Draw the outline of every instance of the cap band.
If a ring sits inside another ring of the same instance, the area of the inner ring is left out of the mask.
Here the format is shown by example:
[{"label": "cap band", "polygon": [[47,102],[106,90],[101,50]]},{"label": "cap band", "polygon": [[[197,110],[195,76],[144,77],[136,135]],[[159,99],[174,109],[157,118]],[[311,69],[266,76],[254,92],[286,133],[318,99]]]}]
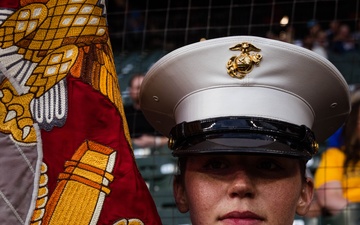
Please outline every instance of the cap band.
[{"label": "cap band", "polygon": [[309,159],[317,152],[318,148],[313,132],[307,127],[303,125],[299,126],[285,122],[269,119],[254,117],[221,117],[190,122],[184,122],[177,125],[171,130],[169,142],[169,146],[173,151],[173,155],[177,156],[189,154],[208,153],[253,153],[274,154],[288,156],[298,156]]}]

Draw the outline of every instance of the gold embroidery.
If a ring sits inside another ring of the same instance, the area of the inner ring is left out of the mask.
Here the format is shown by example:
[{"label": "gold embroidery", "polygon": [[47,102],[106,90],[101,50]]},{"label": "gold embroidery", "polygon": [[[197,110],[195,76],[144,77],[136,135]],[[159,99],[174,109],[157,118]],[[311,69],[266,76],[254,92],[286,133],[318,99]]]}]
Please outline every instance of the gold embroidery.
[{"label": "gold embroidery", "polygon": [[7,19],[1,26],[0,31],[0,47],[5,48],[9,47],[15,44],[17,44],[27,36],[37,29],[38,26],[46,19],[48,12],[46,6],[42,4],[37,3],[33,3],[33,4],[25,6],[21,8],[10,16]]},{"label": "gold embroidery", "polygon": [[29,91],[35,94],[35,97],[38,97],[48,90],[65,77],[74,63],[78,52],[77,46],[73,45],[68,45],[59,48],[50,53],[40,61],[38,65],[35,69],[32,74],[29,78],[26,83],[27,86],[31,86]]},{"label": "gold embroidery", "polygon": [[113,224],[114,225],[144,225],[144,224],[141,220],[137,219],[133,219],[135,218],[131,219],[127,220],[128,219],[123,219]]},{"label": "gold embroidery", "polygon": [[[79,78],[88,83],[95,89],[99,91],[113,103],[122,117],[124,131],[128,142],[131,142],[126,122],[109,38],[103,8],[99,4],[99,0],[39,0],[36,4],[22,0],[22,7],[7,18],[0,26],[0,47],[4,49],[12,47],[22,56],[20,63],[31,64],[28,71],[21,81],[12,79],[15,74],[7,74],[0,87],[0,132],[10,133],[15,140],[24,143],[36,143],[36,133],[33,126],[34,122],[31,115],[30,106],[32,101],[42,97],[52,88],[68,75]],[[65,163],[65,169],[59,176],[59,181],[55,190],[50,199],[47,186],[46,164],[43,164],[39,183],[38,196],[31,224],[96,224],[106,195],[110,193],[109,183],[114,179],[112,172],[115,162],[115,151],[99,144],[89,141],[80,146],[71,160]],[[127,221],[132,225],[141,224],[135,219]],[[82,215],[80,220],[73,214]],[[17,85],[21,86],[20,90],[13,87]],[[76,196],[82,196],[80,201]]]},{"label": "gold embroidery", "polygon": [[[74,154],[70,161],[66,162],[64,172],[59,175],[59,180],[56,187],[47,204],[45,214],[42,222],[46,224],[57,224],[60,220],[62,224],[96,224],[101,211],[104,199],[110,192],[109,184],[113,179],[112,171],[115,165],[115,160],[116,152],[112,149],[97,143],[90,141],[85,141]],[[82,215],[81,220],[72,215]]]},{"label": "gold embroidery", "polygon": [[16,91],[13,87],[8,80],[4,80],[4,81],[0,86],[0,131],[6,133],[10,133],[15,140],[19,142],[28,143],[36,143],[36,132],[33,126],[33,121],[32,116],[30,112],[30,102],[33,98],[33,94],[29,93],[29,94],[18,95]]},{"label": "gold embroidery", "polygon": [[[80,78],[84,81],[91,84],[95,89],[100,91],[103,95],[108,97],[118,110],[122,118],[123,126],[128,143],[131,143],[130,135],[128,130],[117,78],[110,42],[107,31],[106,19],[102,8],[97,5],[98,0],[79,0],[75,1],[67,0],[60,1],[54,0],[50,0],[46,3],[32,3],[21,8],[8,17],[0,26],[0,48],[7,48],[13,46],[18,46],[18,54],[24,55],[24,59],[37,64],[30,77],[26,80],[26,84],[29,88],[29,92],[34,93],[36,98],[41,96],[56,84],[68,74]],[[28,121],[27,123],[23,122],[22,128],[27,127],[23,132],[31,131],[32,121]],[[17,142],[25,138],[16,137]],[[10,112],[3,112],[6,115]]]},{"label": "gold embroidery", "polygon": [[32,216],[30,225],[34,225],[41,224],[41,221],[44,215],[45,209],[46,204],[48,200],[48,189],[47,187],[48,179],[46,174],[47,170],[47,165],[44,163],[42,163],[40,173],[41,171],[39,182],[38,197],[37,197],[35,209]]}]

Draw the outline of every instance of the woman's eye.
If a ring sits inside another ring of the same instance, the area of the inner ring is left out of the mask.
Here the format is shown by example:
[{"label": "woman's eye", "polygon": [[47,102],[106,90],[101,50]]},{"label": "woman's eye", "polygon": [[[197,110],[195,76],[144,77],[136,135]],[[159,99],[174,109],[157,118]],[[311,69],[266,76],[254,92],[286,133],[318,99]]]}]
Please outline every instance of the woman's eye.
[{"label": "woman's eye", "polygon": [[258,168],[260,169],[267,170],[275,170],[280,169],[280,166],[276,163],[272,161],[268,161],[270,160],[266,161],[262,161],[258,164]]},{"label": "woman's eye", "polygon": [[227,166],[225,162],[218,160],[212,160],[205,164],[205,168],[209,170],[215,170],[227,168],[225,167]]}]

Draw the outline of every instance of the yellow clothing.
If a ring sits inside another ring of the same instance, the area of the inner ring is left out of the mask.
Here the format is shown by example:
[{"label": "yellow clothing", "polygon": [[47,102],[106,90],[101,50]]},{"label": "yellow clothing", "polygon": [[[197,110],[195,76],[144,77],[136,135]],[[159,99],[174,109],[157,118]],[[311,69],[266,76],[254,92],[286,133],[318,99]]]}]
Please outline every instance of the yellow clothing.
[{"label": "yellow clothing", "polygon": [[326,183],[326,182],[337,181],[341,182],[343,189],[343,197],[352,202],[360,202],[360,163],[359,161],[353,171],[353,167],[347,168],[347,175],[344,174],[344,166],[345,155],[340,149],[336,148],[329,148],[323,153],[322,158],[315,174],[314,182],[316,189]]}]

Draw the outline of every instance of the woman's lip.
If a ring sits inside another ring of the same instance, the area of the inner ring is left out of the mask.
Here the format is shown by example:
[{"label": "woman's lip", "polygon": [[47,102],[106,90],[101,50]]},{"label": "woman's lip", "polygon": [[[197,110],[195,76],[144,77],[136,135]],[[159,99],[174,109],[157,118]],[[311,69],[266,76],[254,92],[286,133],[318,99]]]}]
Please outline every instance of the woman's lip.
[{"label": "woman's lip", "polygon": [[263,221],[264,219],[264,218],[250,211],[245,211],[241,212],[237,211],[233,211],[231,212],[226,214],[220,217],[220,220],[231,219],[240,219],[255,220],[259,220]]}]

